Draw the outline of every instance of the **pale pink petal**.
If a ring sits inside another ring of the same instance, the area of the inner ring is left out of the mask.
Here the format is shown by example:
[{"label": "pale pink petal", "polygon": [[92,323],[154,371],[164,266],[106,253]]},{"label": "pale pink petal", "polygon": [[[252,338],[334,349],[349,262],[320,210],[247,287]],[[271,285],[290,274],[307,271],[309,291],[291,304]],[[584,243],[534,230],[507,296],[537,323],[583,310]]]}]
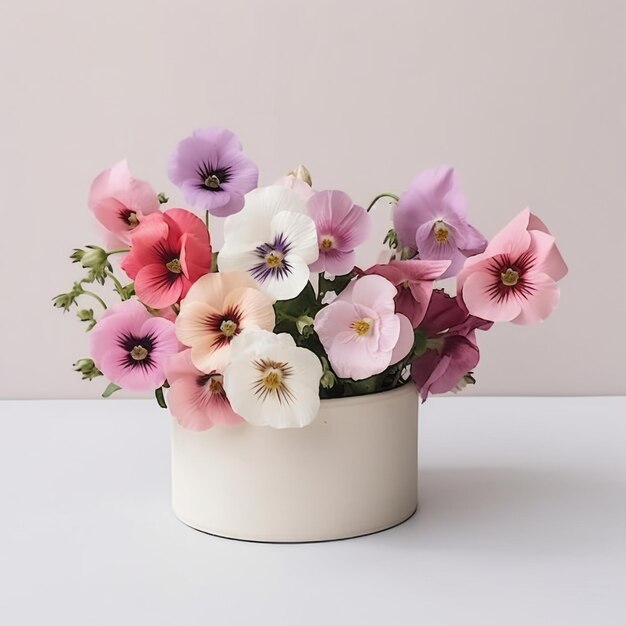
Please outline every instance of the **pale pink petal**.
[{"label": "pale pink petal", "polygon": [[382,352],[392,352],[398,341],[401,328],[400,316],[393,313],[391,314],[380,315],[378,327],[379,332],[378,345],[378,350]]},{"label": "pale pink petal", "polygon": [[218,334],[210,330],[207,326],[206,320],[210,317],[219,315],[221,310],[207,303],[198,301],[190,301],[186,297],[184,306],[181,310],[176,320],[176,334],[179,340],[185,345],[190,346],[201,344],[212,345],[214,341],[218,338]]},{"label": "pale pink petal", "polygon": [[340,294],[339,299],[344,300],[349,296],[352,301],[356,302],[375,310],[379,313],[390,312],[395,312],[394,298],[397,293],[396,287],[389,281],[382,276],[372,275],[366,275],[353,282],[351,292],[345,296],[346,289]]},{"label": "pale pink petal", "polygon": [[556,245],[554,237],[541,231],[536,230],[530,231],[531,239],[531,250],[537,259],[537,264],[536,268],[538,272],[542,272],[546,274],[556,281],[561,279],[567,274],[568,269]]},{"label": "pale pink petal", "polygon": [[347,274],[354,268],[356,255],[355,251],[353,250],[347,252],[336,249],[332,249],[327,251],[321,250],[318,259],[312,264],[308,266],[311,272],[321,272],[325,271],[332,275],[339,276]]},{"label": "pale pink petal", "polygon": [[398,339],[391,356],[390,364],[394,364],[405,358],[411,351],[415,340],[413,328],[411,321],[408,318],[401,314],[396,315],[400,323],[400,331]]},{"label": "pale pink petal", "polygon": [[271,302],[265,295],[256,288],[245,287],[243,288],[234,289],[224,298],[223,309],[226,310],[230,307],[238,307],[242,314],[241,326],[241,330],[248,328],[257,328],[272,331],[275,325],[275,312]]},{"label": "pale pink petal", "polygon": [[100,368],[104,375],[113,383],[125,389],[133,391],[144,391],[153,390],[161,386],[165,380],[165,375],[163,369],[157,364],[146,367],[127,367],[122,364],[121,357],[125,358],[124,354],[120,355],[118,350],[109,350],[104,356],[100,364]]},{"label": "pale pink petal", "polygon": [[526,209],[514,218],[500,231],[491,239],[485,251],[486,256],[498,254],[507,254],[512,258],[517,258],[529,248],[531,240],[530,235],[527,230],[530,217],[530,211]]},{"label": "pale pink petal", "polygon": [[536,323],[545,320],[552,312],[556,307],[559,301],[560,291],[556,282],[549,276],[545,274],[534,274],[524,276],[532,286],[533,290],[529,294],[524,297],[518,296],[521,306],[521,311],[519,315],[511,320],[514,323],[522,325]]}]

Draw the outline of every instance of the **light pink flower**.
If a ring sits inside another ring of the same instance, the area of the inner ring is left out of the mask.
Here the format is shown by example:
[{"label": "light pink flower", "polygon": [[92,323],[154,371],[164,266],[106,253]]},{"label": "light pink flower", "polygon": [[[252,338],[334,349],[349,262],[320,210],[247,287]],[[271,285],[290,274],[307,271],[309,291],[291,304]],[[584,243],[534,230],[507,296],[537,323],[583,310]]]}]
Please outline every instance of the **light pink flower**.
[{"label": "light pink flower", "polygon": [[369,275],[375,274],[385,277],[397,288],[398,292],[395,299],[397,312],[403,314],[411,321],[413,328],[417,328],[423,318],[430,301],[434,280],[441,277],[451,263],[447,260],[434,261],[422,260],[394,260],[387,263],[374,265],[363,273]]},{"label": "light pink flower", "polygon": [[160,211],[157,194],[147,182],[132,177],[127,162],[124,160],[99,174],[94,180],[89,191],[88,206],[106,229],[116,237],[107,236],[107,242],[115,241],[115,237],[126,246],[130,243],[130,235],[133,230],[146,215]]},{"label": "light pink flower", "polygon": [[289,174],[278,179],[271,185],[277,186],[293,190],[306,201],[310,199],[316,192],[308,183],[293,174]]},{"label": "light pink flower", "polygon": [[179,350],[180,346],[176,338],[174,323],[163,318],[152,316],[138,300],[128,300],[106,310],[90,334],[91,346],[91,355],[97,367],[112,382],[124,388],[137,391],[152,390],[161,386],[165,382],[164,364],[168,357]]},{"label": "light pink flower", "polygon": [[180,341],[191,348],[191,358],[195,366],[206,374],[214,370],[222,371],[229,362],[230,342],[246,328],[256,328],[272,331],[275,325],[275,315],[272,303],[259,289],[256,281],[245,272],[221,272],[206,274],[194,284],[181,304],[181,309],[176,322],[176,332]]},{"label": "light pink flower", "polygon": [[169,410],[183,428],[198,431],[206,430],[214,425],[236,425],[242,423],[243,419],[233,411],[224,390],[222,372],[215,371],[205,374],[195,367],[191,359],[191,350],[185,350],[170,357],[166,365],[165,370],[170,387],[167,397]]},{"label": "light pink flower", "polygon": [[343,275],[349,273],[354,267],[356,247],[366,241],[370,233],[372,225],[372,218],[362,207],[355,205],[347,194],[341,191],[333,190],[319,191],[307,201],[306,210],[315,223],[317,231],[319,254],[317,261],[310,265],[310,271],[319,272],[325,271],[335,275]]},{"label": "light pink flower", "polygon": [[391,364],[399,361],[407,355],[413,346],[414,336],[411,322],[404,315],[396,314],[394,299],[398,291],[387,279],[376,275],[360,277],[351,283],[331,304],[319,311],[315,318],[314,327],[327,353],[331,364],[336,374],[342,378],[363,379],[382,372]]},{"label": "light pink flower", "polygon": [[543,222],[526,208],[492,239],[484,253],[467,260],[458,277],[457,289],[470,313],[484,319],[497,322],[508,321],[519,324],[535,323],[546,319],[557,305],[560,293],[557,282],[567,274],[567,267],[556,245],[555,240]]},{"label": "light pink flower", "polygon": [[212,254],[208,231],[202,220],[187,210],[178,208],[147,216],[133,233],[131,250],[121,263],[121,267],[135,282],[135,290],[139,299],[151,307],[159,309],[171,306],[185,296],[194,282],[211,269]]}]

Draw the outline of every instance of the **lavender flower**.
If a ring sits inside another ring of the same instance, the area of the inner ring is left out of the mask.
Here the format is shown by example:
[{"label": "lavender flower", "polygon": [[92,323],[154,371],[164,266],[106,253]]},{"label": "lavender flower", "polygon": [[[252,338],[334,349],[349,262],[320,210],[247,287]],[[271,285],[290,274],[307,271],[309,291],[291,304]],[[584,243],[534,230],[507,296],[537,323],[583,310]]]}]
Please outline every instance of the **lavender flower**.
[{"label": "lavender flower", "polygon": [[178,144],[169,161],[168,172],[170,180],[182,190],[185,200],[198,210],[208,210],[211,214],[222,217],[236,213],[241,210],[244,204],[244,195],[258,185],[258,168],[250,158],[243,154],[241,144],[236,135],[227,129],[215,127],[198,130]]},{"label": "lavender flower", "polygon": [[480,232],[468,223],[466,215],[466,202],[454,170],[446,165],[426,170],[413,179],[409,188],[402,196],[394,212],[394,224],[400,244],[404,247],[419,251],[419,258],[430,260],[450,260],[451,264],[441,277],[455,276],[464,264],[466,258],[483,252],[487,245],[487,241]]}]

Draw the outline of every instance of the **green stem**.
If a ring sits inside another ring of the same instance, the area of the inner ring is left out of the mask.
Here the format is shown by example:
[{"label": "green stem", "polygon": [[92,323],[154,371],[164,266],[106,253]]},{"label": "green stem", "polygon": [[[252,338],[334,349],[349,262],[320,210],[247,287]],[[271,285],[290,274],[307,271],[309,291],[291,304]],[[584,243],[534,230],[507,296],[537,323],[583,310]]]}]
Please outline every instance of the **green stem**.
[{"label": "green stem", "polygon": [[106,311],[107,307],[107,306],[103,299],[95,293],[90,291],[86,290],[83,289],[81,293],[81,294],[88,295],[96,299]]},{"label": "green stem", "polygon": [[374,198],[370,204],[367,209],[367,212],[371,212],[370,211],[376,203],[376,202],[382,198],[387,197],[394,199],[397,203],[399,201],[399,197],[395,194],[387,192],[378,195]]},{"label": "green stem", "polygon": [[116,287],[116,289],[122,300],[127,300],[124,296],[124,294],[123,287],[121,283],[110,270],[105,270],[106,275],[113,281]]},{"label": "green stem", "polygon": [[130,251],[129,249],[118,249],[120,250],[115,250],[108,252],[107,251],[107,256],[111,256],[112,255],[126,253]]},{"label": "green stem", "polygon": [[207,230],[209,230],[209,223],[210,219],[209,216],[209,212],[207,209],[205,212],[205,222]]},{"label": "green stem", "polygon": [[163,391],[163,387],[158,387],[160,388],[155,389],[155,397],[159,406],[162,408],[167,409],[167,405],[165,401]]}]

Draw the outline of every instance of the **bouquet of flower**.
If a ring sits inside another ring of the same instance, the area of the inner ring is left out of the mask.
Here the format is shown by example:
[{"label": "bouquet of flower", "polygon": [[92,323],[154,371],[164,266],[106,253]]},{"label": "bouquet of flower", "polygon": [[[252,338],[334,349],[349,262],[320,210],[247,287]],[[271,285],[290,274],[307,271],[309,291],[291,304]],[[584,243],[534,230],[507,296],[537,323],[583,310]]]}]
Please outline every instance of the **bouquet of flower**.
[{"label": "bouquet of flower", "polygon": [[[74,250],[70,258],[87,271],[69,292],[55,297],[54,305],[67,311],[85,297],[95,300],[99,309],[81,308],[76,313],[90,333],[91,358],[80,359],[73,367],[87,380],[103,375],[110,381],[103,397],[121,388],[140,391],[153,390],[161,407],[168,407],[183,427],[197,430],[246,422],[278,428],[306,426],[316,418],[321,399],[382,392],[413,381],[423,398],[474,384],[473,371],[480,359],[475,331],[489,329],[494,322],[535,323],[546,319],[559,300],[558,282],[568,270],[546,225],[526,208],[489,242],[468,221],[465,200],[455,170],[442,165],[415,176],[404,195],[379,194],[365,210],[341,190],[314,190],[309,172],[302,165],[270,186],[258,187],[258,167],[243,151],[239,140],[229,129],[211,128],[195,132],[177,145],[168,164],[168,176],[192,209],[164,208],[169,198],[132,176],[125,160],[98,175],[91,185],[88,205],[104,228],[105,248],[93,245]],[[372,228],[371,209],[384,197],[393,203],[393,227],[386,235],[380,262],[366,269],[355,266],[355,249],[369,238]],[[224,244],[218,252],[212,249],[208,216],[224,218]],[[84,288],[92,283],[112,286],[119,302],[110,305],[101,293]],[[435,281],[456,276],[456,295],[448,295]]]}]

